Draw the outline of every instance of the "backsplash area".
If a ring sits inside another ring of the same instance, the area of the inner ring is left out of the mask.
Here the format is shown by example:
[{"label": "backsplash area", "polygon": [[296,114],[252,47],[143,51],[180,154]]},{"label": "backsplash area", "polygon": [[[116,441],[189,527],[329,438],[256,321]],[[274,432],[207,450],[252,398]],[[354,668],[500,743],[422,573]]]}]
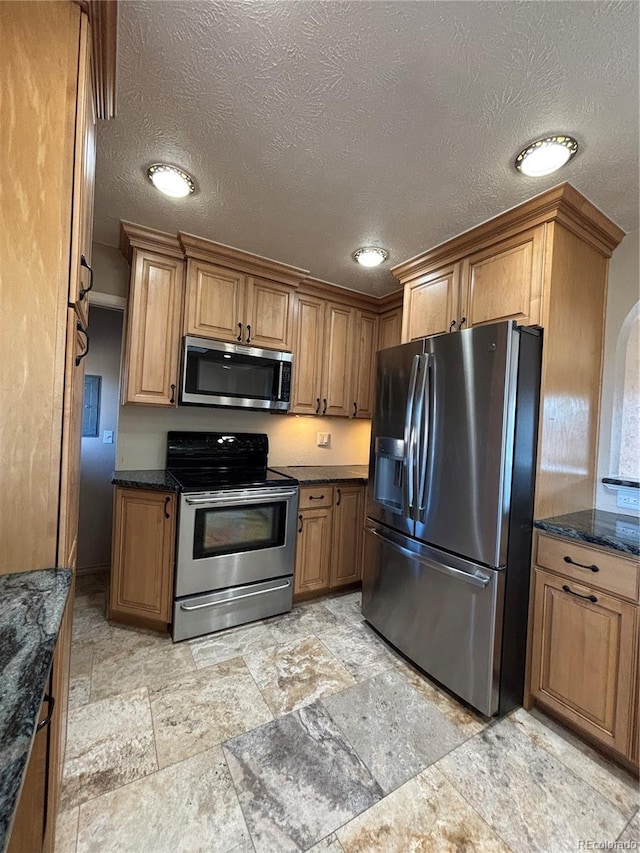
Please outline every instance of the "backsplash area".
[{"label": "backsplash area", "polygon": [[[371,421],[309,416],[275,415],[258,412],[209,408],[185,407],[172,410],[140,406],[120,406],[116,458],[116,468],[120,470],[161,469],[165,467],[166,433],[172,430],[184,430],[246,432],[263,432],[268,434],[270,443],[269,462],[270,466],[301,465],[349,465],[368,464]],[[317,447],[317,432],[330,433],[330,447]]]}]

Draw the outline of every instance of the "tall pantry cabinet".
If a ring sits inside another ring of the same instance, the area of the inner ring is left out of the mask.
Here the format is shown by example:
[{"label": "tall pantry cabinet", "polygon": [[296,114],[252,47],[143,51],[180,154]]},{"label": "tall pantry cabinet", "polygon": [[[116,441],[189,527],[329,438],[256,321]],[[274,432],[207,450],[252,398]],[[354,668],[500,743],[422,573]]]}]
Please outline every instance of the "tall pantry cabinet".
[{"label": "tall pantry cabinet", "polygon": [[[76,568],[80,438],[84,360],[89,345],[88,302],[92,282],[91,257],[96,120],[113,115],[116,23],[116,4],[110,0],[102,3],[47,2],[0,2],[0,106],[3,128],[0,138],[0,164],[6,177],[0,190],[0,285],[3,305],[0,314],[0,437],[4,479],[0,505],[1,573],[13,573],[57,566]],[[52,850],[65,744],[72,600],[73,591],[67,605],[53,663],[50,687],[55,703],[46,741],[36,740],[7,850]]]}]

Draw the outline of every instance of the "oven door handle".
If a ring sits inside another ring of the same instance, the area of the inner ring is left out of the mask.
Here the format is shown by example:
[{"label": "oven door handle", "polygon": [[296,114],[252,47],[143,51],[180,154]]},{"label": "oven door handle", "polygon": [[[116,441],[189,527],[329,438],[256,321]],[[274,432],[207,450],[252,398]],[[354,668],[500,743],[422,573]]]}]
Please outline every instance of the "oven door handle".
[{"label": "oven door handle", "polygon": [[282,590],[291,586],[291,582],[287,581],[279,586],[234,596],[226,599],[193,605],[180,604],[180,608],[185,611],[191,611],[205,608],[232,604],[242,599],[260,596],[260,595]]},{"label": "oven door handle", "polygon": [[254,492],[250,494],[240,494],[231,492],[215,497],[185,497],[185,503],[189,505],[196,505],[200,506],[207,505],[246,505],[267,500],[274,501],[284,498],[294,497],[297,493],[295,489],[289,490],[271,490],[260,492]]}]

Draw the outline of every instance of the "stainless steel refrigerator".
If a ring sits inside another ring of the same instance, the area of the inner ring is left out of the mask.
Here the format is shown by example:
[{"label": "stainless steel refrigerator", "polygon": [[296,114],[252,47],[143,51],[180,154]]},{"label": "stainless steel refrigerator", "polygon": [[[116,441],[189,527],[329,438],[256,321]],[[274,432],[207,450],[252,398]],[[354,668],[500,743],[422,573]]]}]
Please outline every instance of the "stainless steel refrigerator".
[{"label": "stainless steel refrigerator", "polygon": [[523,691],[541,354],[541,332],[509,321],[423,339],[379,352],[369,471],[362,610],[367,621],[420,668],[485,715],[503,714],[522,702]]}]

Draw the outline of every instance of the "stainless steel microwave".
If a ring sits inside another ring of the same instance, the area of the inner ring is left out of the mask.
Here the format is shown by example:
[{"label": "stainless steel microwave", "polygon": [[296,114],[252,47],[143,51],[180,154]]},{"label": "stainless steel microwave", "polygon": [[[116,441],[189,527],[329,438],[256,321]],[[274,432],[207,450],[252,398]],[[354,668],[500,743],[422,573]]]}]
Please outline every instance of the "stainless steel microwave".
[{"label": "stainless steel microwave", "polygon": [[292,354],[200,338],[187,335],[184,339],[180,399],[180,405],[206,405],[267,410],[286,412],[290,405]]}]

